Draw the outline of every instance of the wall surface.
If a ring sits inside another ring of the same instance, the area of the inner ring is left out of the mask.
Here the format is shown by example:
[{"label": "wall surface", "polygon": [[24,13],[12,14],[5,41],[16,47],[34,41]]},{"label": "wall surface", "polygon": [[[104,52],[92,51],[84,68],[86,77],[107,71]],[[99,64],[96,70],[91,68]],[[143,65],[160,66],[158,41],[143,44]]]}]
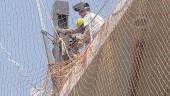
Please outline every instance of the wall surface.
[{"label": "wall surface", "polygon": [[126,12],[105,43],[100,49],[97,55],[92,62],[88,67],[84,74],[80,79],[76,86],[73,89],[69,96],[170,96],[170,42],[170,0],[133,0],[131,5]]}]

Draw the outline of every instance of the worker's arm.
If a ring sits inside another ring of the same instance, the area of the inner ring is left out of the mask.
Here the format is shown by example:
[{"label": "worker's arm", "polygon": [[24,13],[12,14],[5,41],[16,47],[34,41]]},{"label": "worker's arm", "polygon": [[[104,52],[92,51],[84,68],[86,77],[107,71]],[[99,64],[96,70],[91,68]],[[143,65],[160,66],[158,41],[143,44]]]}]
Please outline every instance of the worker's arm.
[{"label": "worker's arm", "polygon": [[80,32],[80,28],[70,29],[57,28],[56,31],[63,33],[70,34],[74,34]]},{"label": "worker's arm", "polygon": [[83,36],[76,36],[76,39],[80,40],[85,43],[89,43],[91,39],[90,34],[88,31],[85,31],[83,34]]}]

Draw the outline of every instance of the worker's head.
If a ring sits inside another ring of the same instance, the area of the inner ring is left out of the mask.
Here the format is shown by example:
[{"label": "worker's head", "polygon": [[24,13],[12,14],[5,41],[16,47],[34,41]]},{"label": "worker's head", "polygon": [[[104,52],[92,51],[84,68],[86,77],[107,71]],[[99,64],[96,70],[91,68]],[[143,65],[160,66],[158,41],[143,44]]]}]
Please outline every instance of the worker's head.
[{"label": "worker's head", "polygon": [[76,20],[76,26],[79,28],[83,26],[84,24],[84,19],[82,18],[80,18]]},{"label": "worker's head", "polygon": [[73,9],[79,13],[79,14],[82,18],[86,15],[88,15],[86,14],[90,11],[90,7],[88,3],[81,2],[73,6]]}]

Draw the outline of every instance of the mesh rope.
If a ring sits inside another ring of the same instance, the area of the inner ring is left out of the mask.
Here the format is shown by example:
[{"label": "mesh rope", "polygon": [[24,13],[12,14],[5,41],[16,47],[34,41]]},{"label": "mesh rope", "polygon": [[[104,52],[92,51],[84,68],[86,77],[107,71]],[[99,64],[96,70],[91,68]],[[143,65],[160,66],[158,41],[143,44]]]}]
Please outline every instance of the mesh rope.
[{"label": "mesh rope", "polygon": [[[72,10],[72,6],[81,1],[84,1],[89,3],[93,12],[99,15],[105,19],[105,22],[98,31],[98,33],[93,41],[91,41],[86,49],[79,55],[75,58],[71,58],[70,60],[59,62],[54,62],[54,59],[52,55],[52,49],[54,46],[54,40],[57,38],[55,32],[56,24],[52,15],[52,7],[56,0],[39,0],[39,8],[42,13],[42,17],[38,13],[36,0],[23,1],[21,0],[5,0],[0,3],[1,8],[0,25],[0,59],[0,76],[1,74],[0,83],[0,95],[5,96],[74,96],[170,96],[170,67],[169,69],[170,55],[170,33],[169,35],[170,21],[170,1],[166,0],[159,1],[151,0],[75,0],[69,0],[69,5],[68,28],[75,28],[75,20],[79,17],[77,13]],[[64,35],[61,35],[64,41],[66,48],[68,48],[68,37]],[[43,35],[46,38],[47,47],[44,47]],[[46,53],[49,53],[51,59],[47,58]],[[60,17],[60,20],[64,20],[68,17]],[[62,22],[61,26],[68,22]],[[43,34],[41,32],[43,30]]]},{"label": "mesh rope", "polygon": [[[169,8],[170,2],[167,0],[160,1],[148,0],[128,0],[127,4],[131,2],[127,9],[121,17],[121,20],[115,25],[110,22],[115,22],[120,18],[121,13],[116,15],[113,14],[108,21],[102,28],[101,33],[106,33],[112,32],[111,34],[104,44],[99,50],[100,50],[95,57],[92,62],[88,67],[72,91],[70,96],[168,96],[170,95],[169,88],[170,90],[169,74],[170,70],[169,69],[169,43],[170,39],[169,38],[169,28],[170,26],[168,22],[170,21],[169,16]],[[101,35],[102,39],[105,35]],[[101,38],[97,39],[100,40]]]}]

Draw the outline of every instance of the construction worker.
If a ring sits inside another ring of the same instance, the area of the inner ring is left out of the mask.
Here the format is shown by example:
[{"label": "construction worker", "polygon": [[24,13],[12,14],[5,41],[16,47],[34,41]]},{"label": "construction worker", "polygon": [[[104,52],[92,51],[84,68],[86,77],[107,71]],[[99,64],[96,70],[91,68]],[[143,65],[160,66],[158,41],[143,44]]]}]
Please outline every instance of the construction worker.
[{"label": "construction worker", "polygon": [[[94,32],[97,31],[99,28],[100,30],[101,25],[103,25],[104,21],[104,19],[98,15],[94,14],[96,13],[91,12],[91,11],[90,7],[88,3],[81,2],[73,6],[73,9],[77,12],[78,12],[82,19],[83,17],[84,21],[84,26],[86,31],[89,32],[90,32],[91,39],[93,39],[96,33]],[[78,33],[80,32],[82,28],[80,27],[76,27],[78,28],[70,29],[62,29],[58,28],[56,29],[60,32],[63,32],[73,34]]]},{"label": "construction worker", "polygon": [[72,52],[76,54],[80,53],[82,52],[79,50],[83,48],[85,44],[84,45],[85,41],[84,43],[82,39],[83,38],[85,29],[84,29],[83,25],[84,27],[84,19],[82,18],[80,18],[76,20],[75,25],[76,23],[77,28],[79,28],[79,32],[75,34],[71,34],[70,37],[71,35],[70,40],[70,46],[69,47],[72,51]]},{"label": "construction worker", "polygon": [[[97,33],[96,33],[99,28],[100,30],[101,25],[103,25],[104,21],[104,19],[98,15],[95,14],[91,12],[91,11],[90,7],[88,3],[81,2],[73,6],[73,9],[77,12],[78,12],[81,18],[82,19],[78,19],[77,22],[76,20],[77,24],[76,23],[77,27],[73,29],[65,29],[57,28],[58,33],[59,32],[62,32],[68,34],[72,34],[81,33],[84,35],[82,36],[80,37],[82,38],[78,38],[77,36],[77,38],[82,40],[82,42],[86,43],[87,41],[87,43],[94,39],[94,37],[95,37]],[[82,21],[83,23],[81,26]]]},{"label": "construction worker", "polygon": [[82,19],[83,17],[84,21],[84,26],[86,30],[86,31],[90,33],[90,36],[91,40],[94,39],[94,38],[97,33],[96,33],[99,28],[100,30],[101,24],[102,26],[104,22],[103,18],[98,15],[97,15],[94,13],[92,13],[90,7],[88,3],[81,2],[73,6],[73,9],[77,12],[78,12]]}]

